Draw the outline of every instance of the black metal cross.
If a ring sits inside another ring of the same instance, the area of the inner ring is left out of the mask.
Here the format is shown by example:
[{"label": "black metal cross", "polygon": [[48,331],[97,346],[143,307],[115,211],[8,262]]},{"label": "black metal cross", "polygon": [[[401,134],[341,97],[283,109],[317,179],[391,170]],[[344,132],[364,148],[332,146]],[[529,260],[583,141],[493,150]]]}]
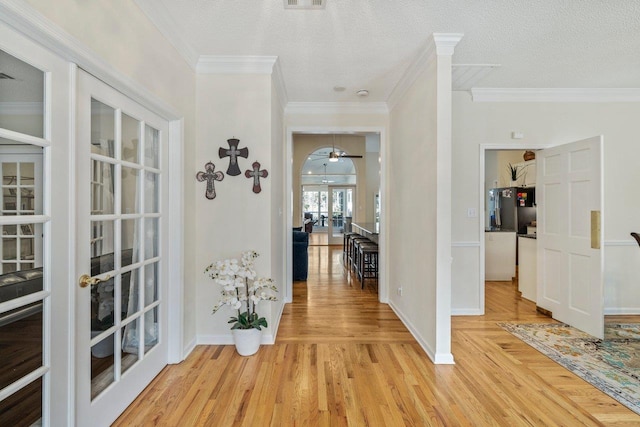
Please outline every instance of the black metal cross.
[{"label": "black metal cross", "polygon": [[229,149],[219,147],[219,156],[221,159],[225,157],[229,157],[229,165],[227,170],[227,174],[231,176],[236,176],[242,173],[237,163],[237,158],[240,157],[247,158],[249,153],[248,148],[238,149],[239,141],[238,139],[233,138],[227,140],[229,145]]},{"label": "black metal cross", "polygon": [[269,175],[267,170],[260,170],[260,163],[256,161],[252,165],[253,170],[246,170],[244,175],[248,178],[253,178],[253,193],[261,193],[260,177],[265,178]]},{"label": "black metal cross", "polygon": [[205,196],[206,198],[211,200],[215,198],[216,194],[214,185],[215,181],[222,181],[224,177],[223,173],[219,171],[214,172],[215,166],[212,162],[205,163],[205,172],[199,171],[196,175],[196,179],[200,182],[207,181]]}]

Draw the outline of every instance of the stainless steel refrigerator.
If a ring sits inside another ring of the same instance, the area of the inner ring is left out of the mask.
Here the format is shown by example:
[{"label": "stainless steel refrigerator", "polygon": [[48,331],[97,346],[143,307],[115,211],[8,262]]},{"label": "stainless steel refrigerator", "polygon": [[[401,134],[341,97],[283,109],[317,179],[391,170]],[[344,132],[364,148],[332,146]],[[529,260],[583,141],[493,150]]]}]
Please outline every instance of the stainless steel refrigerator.
[{"label": "stainless steel refrigerator", "polygon": [[512,231],[521,234],[526,234],[526,228],[531,222],[536,220],[535,193],[535,187],[528,188],[509,187],[505,188],[496,188],[489,190],[489,199],[488,212],[490,219],[490,226],[491,230],[500,231]]}]

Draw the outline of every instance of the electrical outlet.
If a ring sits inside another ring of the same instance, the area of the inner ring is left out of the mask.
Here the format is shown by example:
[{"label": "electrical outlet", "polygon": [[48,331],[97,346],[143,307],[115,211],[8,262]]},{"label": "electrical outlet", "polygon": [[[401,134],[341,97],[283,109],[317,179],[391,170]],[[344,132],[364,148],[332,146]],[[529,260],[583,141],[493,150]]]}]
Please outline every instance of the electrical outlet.
[{"label": "electrical outlet", "polygon": [[475,208],[468,208],[467,213],[467,217],[470,218],[476,218],[477,216],[477,209]]},{"label": "electrical outlet", "polygon": [[402,295],[403,290],[402,287],[398,287],[397,289],[397,293],[399,296],[403,296]]}]

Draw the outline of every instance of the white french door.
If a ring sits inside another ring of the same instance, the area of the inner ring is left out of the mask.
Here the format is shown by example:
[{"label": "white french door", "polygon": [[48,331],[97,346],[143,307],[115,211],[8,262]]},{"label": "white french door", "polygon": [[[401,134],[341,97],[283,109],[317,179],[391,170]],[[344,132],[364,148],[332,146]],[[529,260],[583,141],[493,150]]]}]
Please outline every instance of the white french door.
[{"label": "white french door", "polygon": [[328,224],[328,241],[329,245],[339,245],[343,244],[343,236],[345,231],[345,227],[349,226],[353,217],[355,198],[355,186],[328,186],[329,193],[328,196],[328,209],[329,213]]},{"label": "white french door", "polygon": [[537,221],[538,263],[537,304],[553,313],[553,317],[599,338],[603,338],[604,327],[603,298],[603,251],[600,246],[603,238],[602,219],[603,182],[602,175],[602,136],[588,139],[543,150],[537,152],[537,180],[536,199],[538,207]]},{"label": "white french door", "polygon": [[167,186],[167,145],[168,123],[130,99],[83,71],[78,71],[77,107],[76,178],[77,185],[76,238],[77,249],[76,274],[78,281],[76,288],[76,416],[78,425],[109,426],[167,363]]}]

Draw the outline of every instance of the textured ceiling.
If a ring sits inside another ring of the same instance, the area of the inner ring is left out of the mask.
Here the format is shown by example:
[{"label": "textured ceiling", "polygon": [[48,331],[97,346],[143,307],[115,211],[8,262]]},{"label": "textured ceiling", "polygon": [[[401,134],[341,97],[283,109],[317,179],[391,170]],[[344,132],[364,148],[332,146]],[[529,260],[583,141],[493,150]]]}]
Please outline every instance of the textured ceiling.
[{"label": "textured ceiling", "polygon": [[[282,0],[136,0],[142,9],[183,52],[200,55],[278,55],[289,101],[310,102],[351,101],[364,100],[354,95],[358,89],[369,89],[370,95],[365,101],[386,101],[407,67],[425,47],[430,33],[465,33],[455,50],[454,64],[502,64],[478,81],[475,87],[514,88],[640,88],[640,1],[636,0],[495,0],[489,1],[453,0],[327,0],[326,8],[319,10],[296,10],[284,9]],[[346,90],[340,93],[332,91],[334,86],[344,86]]]}]

